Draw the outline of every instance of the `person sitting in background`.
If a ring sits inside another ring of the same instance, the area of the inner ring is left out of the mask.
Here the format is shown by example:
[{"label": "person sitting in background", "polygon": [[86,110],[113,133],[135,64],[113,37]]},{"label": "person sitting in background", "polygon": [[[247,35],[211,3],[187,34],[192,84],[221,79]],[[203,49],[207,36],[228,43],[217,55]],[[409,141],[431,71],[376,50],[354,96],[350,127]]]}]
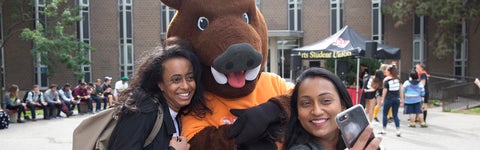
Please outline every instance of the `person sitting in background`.
[{"label": "person sitting in background", "polygon": [[[101,79],[97,79],[95,85],[95,92],[96,90],[95,94],[91,94],[92,100],[95,97],[97,97],[101,99],[103,103],[103,110],[107,109],[107,105],[108,99],[104,97],[103,91],[104,91],[102,87],[102,81]],[[98,104],[100,107],[101,109],[100,103]]]},{"label": "person sitting in background", "polygon": [[71,116],[75,107],[79,102],[80,101],[75,100],[72,94],[71,85],[69,83],[65,83],[65,85],[58,91],[60,99],[62,100],[62,102],[66,104],[69,112],[67,113],[67,117]]},{"label": "person sitting in background", "polygon": [[[320,150],[324,149],[333,150],[344,150],[346,146],[342,139],[336,120],[336,115],[352,106],[351,99],[346,88],[340,79],[328,70],[320,68],[310,68],[302,73],[297,79],[297,82],[291,97],[290,106],[290,117],[286,129],[284,150]],[[378,149],[381,141],[381,137],[375,137],[369,144],[367,142],[370,136],[373,135],[373,129],[368,125],[361,133],[352,149],[369,149],[374,150]]]},{"label": "person sitting in background", "polygon": [[[97,96],[96,90],[97,88],[95,84],[93,83],[88,83],[87,90],[88,88],[88,92],[90,95],[90,97],[92,101],[92,104],[93,102],[97,103],[95,105],[95,112],[100,112],[101,110],[101,106],[102,100],[101,98]],[[91,105],[93,106],[93,104]]]},{"label": "person sitting in background", "polygon": [[19,87],[17,85],[13,84],[9,87],[8,91],[5,95],[3,102],[2,108],[10,110],[16,110],[18,114],[17,119],[17,123],[24,123],[24,120],[21,119],[21,114],[23,113],[25,117],[26,113],[26,109],[25,111],[26,105],[25,103],[22,103],[21,99],[18,98]]},{"label": "person sitting in background", "polygon": [[40,90],[40,89],[39,85],[33,85],[33,90],[29,91],[28,90],[26,101],[27,107],[30,109],[32,117],[32,121],[36,121],[36,112],[35,107],[38,107],[43,109],[43,112],[44,118],[48,118],[47,114],[47,110],[48,104],[44,99],[43,91],[42,93]]},{"label": "person sitting in background", "polygon": [[114,96],[114,100],[117,101],[118,101],[118,97],[120,97],[121,92],[122,92],[126,89],[128,88],[128,77],[125,76],[120,79],[122,80],[117,81],[115,84],[115,89],[113,94]]},{"label": "person sitting in background", "polygon": [[[73,90],[73,95],[76,100],[80,102],[83,101],[87,103],[88,113],[93,113],[93,106],[92,101],[88,92],[87,87],[87,83],[83,82],[81,82],[80,85]],[[80,108],[78,108],[78,112],[79,114],[83,114],[83,112],[81,112]]]},{"label": "person sitting in background", "polygon": [[63,104],[61,100],[60,99],[59,95],[57,91],[57,86],[56,84],[52,84],[46,92],[45,90],[45,98],[48,104],[50,110],[49,111],[49,115],[47,120],[53,118],[54,109],[57,108],[56,117],[56,118],[60,118],[61,117],[60,114],[62,107]]},{"label": "person sitting in background", "polygon": [[110,82],[111,84],[111,81],[112,77],[106,76],[104,79],[104,81],[102,85],[101,86],[103,90],[103,92],[105,99],[107,99],[108,104],[111,106],[114,99],[112,92],[113,88],[112,89]]}]

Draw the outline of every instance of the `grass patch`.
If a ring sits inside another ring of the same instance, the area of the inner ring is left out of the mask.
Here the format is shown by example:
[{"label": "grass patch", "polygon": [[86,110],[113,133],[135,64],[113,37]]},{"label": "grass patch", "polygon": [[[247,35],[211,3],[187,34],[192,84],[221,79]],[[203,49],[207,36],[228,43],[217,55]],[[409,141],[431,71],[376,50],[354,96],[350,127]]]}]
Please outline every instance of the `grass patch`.
[{"label": "grass patch", "polygon": [[450,111],[456,113],[472,114],[476,115],[480,115],[480,107],[475,107],[473,108],[468,109],[464,110],[462,110]]},{"label": "grass patch", "polygon": [[470,113],[480,114],[480,107],[477,107],[473,108],[466,110]]},{"label": "grass patch", "polygon": [[439,107],[437,106],[441,106],[442,102],[439,100],[430,100],[429,103],[434,106]]}]

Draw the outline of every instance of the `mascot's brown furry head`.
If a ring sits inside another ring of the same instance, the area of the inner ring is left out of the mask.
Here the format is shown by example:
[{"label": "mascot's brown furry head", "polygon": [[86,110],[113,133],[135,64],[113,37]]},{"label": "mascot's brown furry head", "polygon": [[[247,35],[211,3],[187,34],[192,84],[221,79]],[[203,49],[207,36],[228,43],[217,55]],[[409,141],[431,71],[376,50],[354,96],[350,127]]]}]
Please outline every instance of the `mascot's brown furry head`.
[{"label": "mascot's brown furry head", "polygon": [[217,95],[227,98],[236,98],[244,96],[253,91],[260,74],[264,67],[267,59],[268,49],[268,41],[266,24],[262,15],[256,7],[254,0],[160,0],[166,5],[177,10],[177,13],[173,19],[168,29],[167,37],[176,36],[191,42],[195,52],[201,61],[204,67],[203,72],[204,85],[207,90]]}]

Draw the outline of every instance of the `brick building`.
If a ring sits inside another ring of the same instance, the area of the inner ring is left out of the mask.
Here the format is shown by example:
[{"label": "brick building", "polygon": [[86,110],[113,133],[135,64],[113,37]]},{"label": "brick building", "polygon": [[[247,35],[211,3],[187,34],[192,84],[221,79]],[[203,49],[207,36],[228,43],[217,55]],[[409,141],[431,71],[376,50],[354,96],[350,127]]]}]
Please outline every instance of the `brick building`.
[{"label": "brick building", "polygon": [[[434,35],[435,25],[425,17],[416,17],[398,28],[394,27],[394,21],[390,16],[382,14],[380,10],[384,4],[392,1],[390,0],[351,1],[339,0],[255,0],[258,7],[265,17],[269,31],[269,59],[265,70],[276,73],[290,80],[290,59],[291,49],[314,43],[327,37],[346,25],[350,26],[363,36],[384,44],[401,48],[400,68],[403,75],[416,63],[424,63],[434,79],[444,80],[457,79],[469,82],[475,77],[480,77],[480,71],[476,65],[480,64],[480,59],[474,59],[480,55],[479,47],[480,32],[473,30],[474,22],[465,22],[459,29],[466,39],[463,43],[459,43],[454,47],[455,51],[452,55],[441,59],[437,58],[433,55],[433,48],[428,44]],[[71,3],[82,7],[82,15],[85,19],[75,28],[80,40],[90,43],[96,50],[92,52],[90,57],[94,64],[83,67],[86,75],[85,81],[90,82],[97,78],[102,78],[106,75],[114,77],[114,81],[125,75],[130,75],[135,68],[134,61],[144,52],[152,49],[159,45],[164,38],[168,23],[175,11],[161,4],[160,0],[118,0],[114,1],[98,0],[76,0]],[[44,87],[49,84],[54,83],[75,82],[72,72],[59,65],[55,75],[47,79],[42,74],[42,67],[36,67],[34,59],[31,55],[32,43],[13,37],[5,45],[2,50],[3,86],[15,83],[24,89],[28,88],[33,84],[40,84]],[[3,33],[9,24],[8,4],[3,0],[0,24]],[[303,60],[302,68],[317,66],[322,66],[322,60]],[[44,0],[35,0],[40,3]],[[42,7],[41,3],[36,7]],[[26,25],[20,28],[26,27],[32,25]]]}]

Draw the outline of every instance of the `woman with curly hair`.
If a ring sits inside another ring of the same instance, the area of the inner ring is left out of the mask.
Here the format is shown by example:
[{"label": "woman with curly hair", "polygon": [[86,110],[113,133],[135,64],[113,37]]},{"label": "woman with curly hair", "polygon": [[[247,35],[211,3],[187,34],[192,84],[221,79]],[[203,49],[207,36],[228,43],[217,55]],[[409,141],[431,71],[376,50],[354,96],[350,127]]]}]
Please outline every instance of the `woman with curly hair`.
[{"label": "woman with curly hair", "polygon": [[[180,116],[191,113],[199,117],[203,117],[207,113],[211,113],[210,109],[205,105],[201,80],[201,67],[198,58],[191,52],[191,48],[178,39],[174,38],[169,38],[163,47],[154,50],[141,60],[128,88],[122,92],[118,102],[114,106],[117,112],[118,118],[118,122],[109,140],[108,149],[113,149],[117,150],[122,149],[174,149],[179,150],[190,149],[186,137],[181,136],[181,127]],[[158,133],[151,144],[143,147],[146,139],[154,126],[159,108],[163,110],[163,123]]]}]

